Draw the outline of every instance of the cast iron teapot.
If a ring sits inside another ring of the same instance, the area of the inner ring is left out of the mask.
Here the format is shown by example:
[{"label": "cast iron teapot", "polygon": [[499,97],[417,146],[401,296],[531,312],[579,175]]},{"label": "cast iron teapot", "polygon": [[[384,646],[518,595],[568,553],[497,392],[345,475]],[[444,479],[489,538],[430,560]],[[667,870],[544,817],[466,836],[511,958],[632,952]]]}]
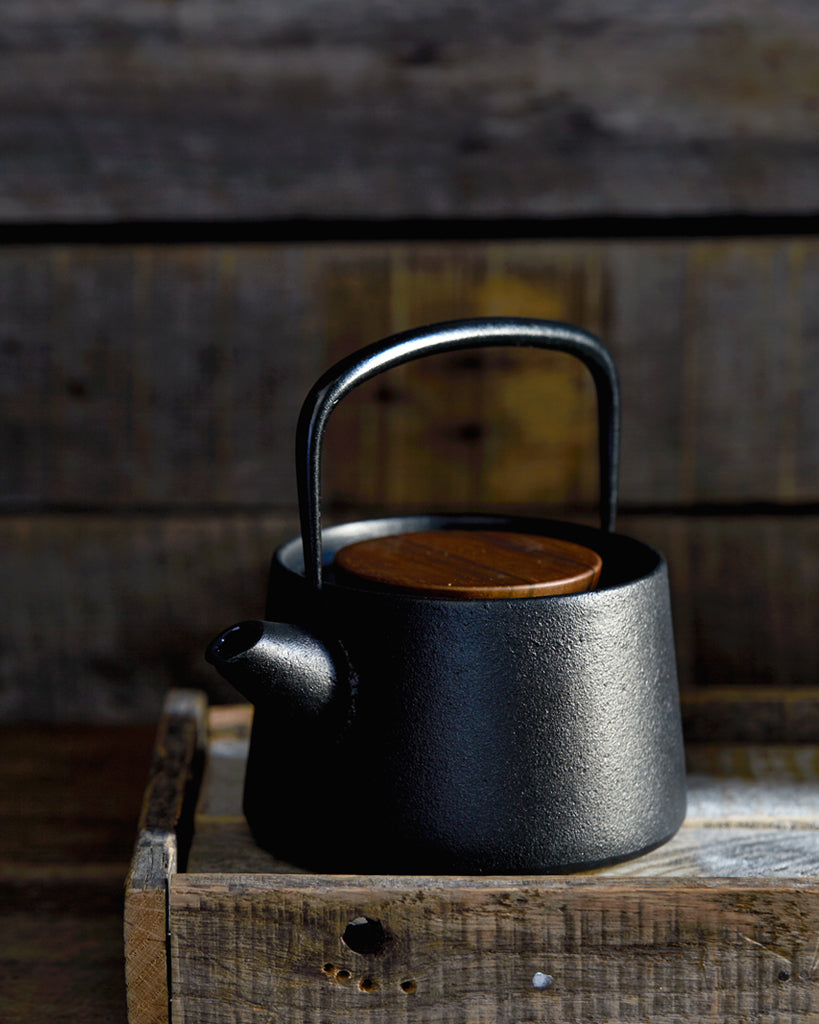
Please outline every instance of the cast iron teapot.
[{"label": "cast iron teapot", "polygon": [[[238,623],[212,641],[205,656],[255,707],[243,809],[257,841],[280,858],[327,873],[550,873],[589,869],[638,855],[670,839],[686,814],[684,759],[666,565],[659,552],[615,531],[619,444],[619,386],[612,358],[598,339],[581,329],[555,322],[508,318],[458,321],[403,332],[359,351],[335,365],[316,383],[303,404],[297,431],[297,475],[302,535],[282,545],[272,557],[266,621]],[[530,346],[567,352],[583,361],[594,378],[598,402],[601,496],[601,528],[537,518],[472,514],[404,516],[357,521],[322,529],[320,501],[321,442],[330,412],[353,387],[385,370],[427,354],[491,346]]]}]

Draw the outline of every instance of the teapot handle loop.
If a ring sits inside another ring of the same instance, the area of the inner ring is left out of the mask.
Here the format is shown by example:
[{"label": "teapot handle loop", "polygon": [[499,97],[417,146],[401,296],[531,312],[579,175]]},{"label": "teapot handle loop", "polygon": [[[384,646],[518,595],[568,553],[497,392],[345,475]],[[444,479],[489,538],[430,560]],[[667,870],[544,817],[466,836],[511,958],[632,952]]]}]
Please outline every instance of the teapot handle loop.
[{"label": "teapot handle loop", "polygon": [[401,332],[356,351],[335,364],[316,382],[304,401],[298,421],[296,441],[296,465],[300,518],[306,577],[310,585],[319,590],[322,580],[321,489],[321,456],[324,431],[331,412],[343,397],[358,385],[384,371],[423,356],[463,349],[504,346],[540,348],[565,352],[581,360],[591,372],[596,387],[599,429],[600,503],[601,528],[607,533],[615,529],[619,464],[620,396],[617,372],[611,355],[599,339],[582,329],[559,322],[520,318],[483,318],[452,321]]}]

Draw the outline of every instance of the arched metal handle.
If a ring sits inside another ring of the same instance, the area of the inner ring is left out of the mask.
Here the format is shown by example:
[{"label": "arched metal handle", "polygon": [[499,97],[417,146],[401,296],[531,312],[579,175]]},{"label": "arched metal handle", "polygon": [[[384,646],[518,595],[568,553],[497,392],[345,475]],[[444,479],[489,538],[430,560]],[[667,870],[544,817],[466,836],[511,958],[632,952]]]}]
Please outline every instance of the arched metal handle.
[{"label": "arched metal handle", "polygon": [[305,571],[308,582],[317,589],[321,587],[322,569],[321,507],[321,457],[323,436],[330,413],[343,397],[358,385],[384,371],[423,356],[462,349],[502,346],[532,347],[565,352],[581,360],[590,370],[596,386],[599,424],[600,500],[601,525],[604,531],[612,531],[615,526],[619,464],[620,400],[618,376],[612,357],[600,340],[588,332],[564,323],[520,318],[488,318],[446,322],[399,333],[357,351],[335,364],[315,384],[304,401],[298,422],[296,442],[296,469]]}]

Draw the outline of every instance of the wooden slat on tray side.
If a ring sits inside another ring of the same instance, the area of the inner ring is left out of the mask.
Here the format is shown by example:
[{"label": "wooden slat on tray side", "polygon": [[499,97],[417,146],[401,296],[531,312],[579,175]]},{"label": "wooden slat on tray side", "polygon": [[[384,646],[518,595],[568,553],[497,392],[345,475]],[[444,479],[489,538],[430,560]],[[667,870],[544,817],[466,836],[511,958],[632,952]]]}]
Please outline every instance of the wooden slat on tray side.
[{"label": "wooden slat on tray side", "polygon": [[126,884],[124,920],[125,966],[128,1000],[129,1024],[164,1024],[168,1021],[167,898],[168,881],[180,867],[180,846],[184,841],[184,815],[191,796],[190,789],[205,740],[206,701],[204,695],[195,691],[177,690],[169,693],[158,728],[153,761],[143,804],[134,856]]},{"label": "wooden slat on tray side", "polygon": [[138,840],[126,889],[124,912],[125,971],[129,1024],[168,1024],[169,1003],[167,947],[167,880],[177,869],[175,837],[166,833],[144,833]]},{"label": "wooden slat on tray side", "polygon": [[[755,1019],[808,1024],[819,1010],[817,975],[819,895],[813,882],[700,882],[538,878],[335,878],[223,875],[177,875],[170,885],[174,1022],[265,1024],[274,1019],[300,1024],[352,1019],[368,1024],[397,1020],[435,1022],[478,1020],[497,1024],[541,1020],[575,1024],[696,1021],[702,1024],[737,1024]],[[364,918],[381,925],[383,940],[373,952],[356,952],[348,926]]]}]

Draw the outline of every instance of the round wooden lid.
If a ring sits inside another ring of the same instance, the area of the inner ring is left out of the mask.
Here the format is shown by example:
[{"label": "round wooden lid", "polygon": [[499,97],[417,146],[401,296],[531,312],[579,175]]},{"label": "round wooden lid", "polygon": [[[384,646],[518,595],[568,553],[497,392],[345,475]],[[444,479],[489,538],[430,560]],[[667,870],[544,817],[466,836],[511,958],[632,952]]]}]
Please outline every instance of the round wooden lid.
[{"label": "round wooden lid", "polygon": [[366,581],[427,595],[476,598],[505,598],[536,597],[578,592],[593,589],[600,575],[602,560],[595,551],[572,542],[540,535],[488,530],[449,529],[392,535],[359,542],[344,547],[335,555],[335,565],[341,572]]}]

